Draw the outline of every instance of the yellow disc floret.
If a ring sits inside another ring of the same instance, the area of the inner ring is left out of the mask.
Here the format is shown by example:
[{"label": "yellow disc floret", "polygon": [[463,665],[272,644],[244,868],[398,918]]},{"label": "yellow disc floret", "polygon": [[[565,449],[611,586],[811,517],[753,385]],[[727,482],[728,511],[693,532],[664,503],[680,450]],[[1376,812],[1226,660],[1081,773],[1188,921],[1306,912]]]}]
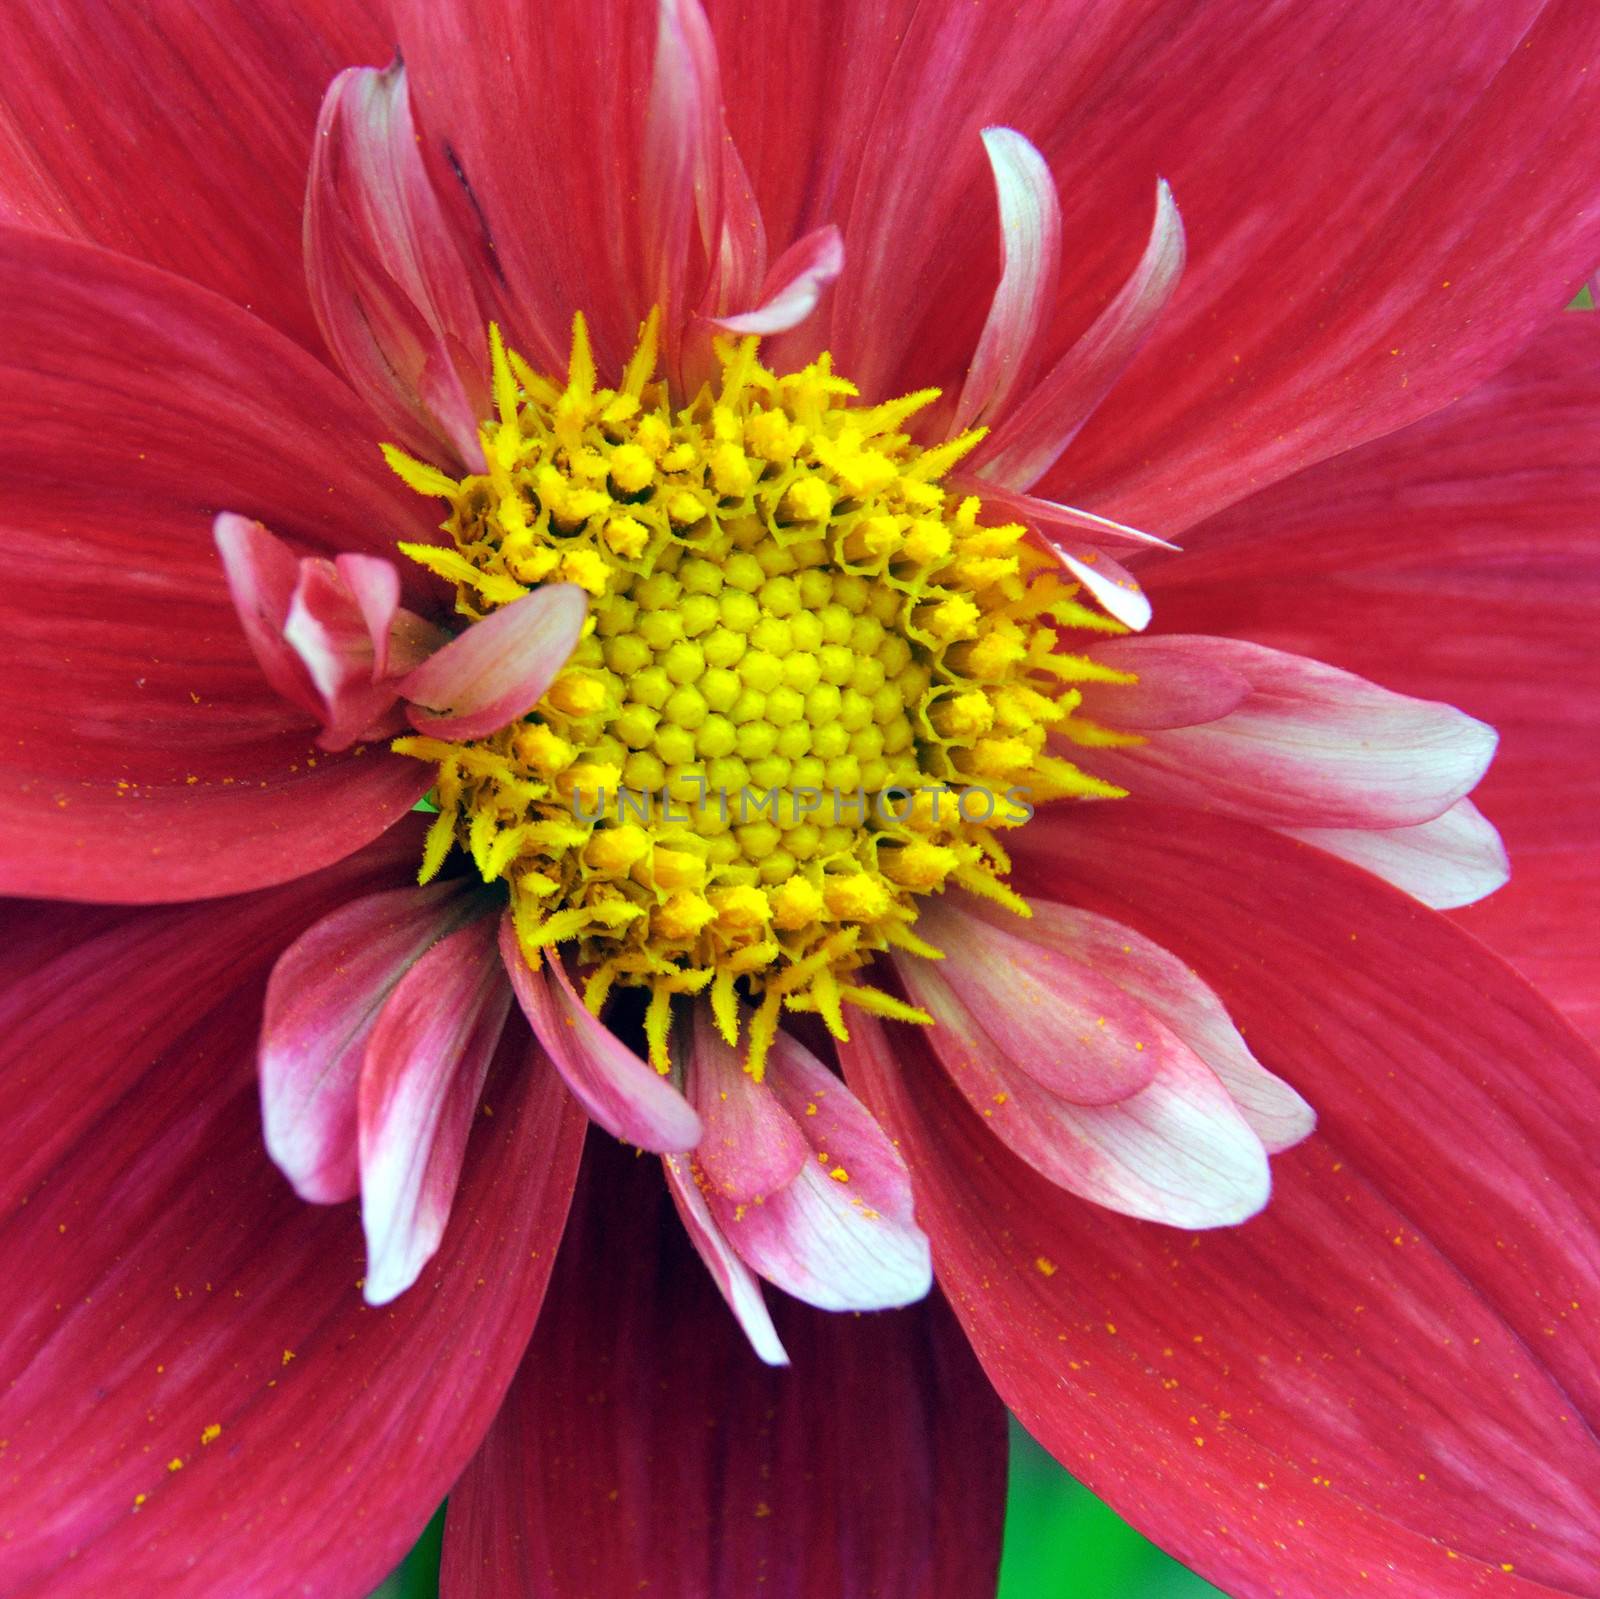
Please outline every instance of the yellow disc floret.
[{"label": "yellow disc floret", "polygon": [[914,933],[918,897],[954,884],[1027,911],[1004,881],[1009,865],[998,836],[1047,798],[1120,794],[1051,751],[1052,741],[1097,742],[1072,685],[1108,671],[1063,647],[1062,630],[1123,631],[1083,603],[1019,525],[986,523],[978,498],[954,496],[940,483],[981,434],[919,449],[904,428],[936,390],[869,407],[824,357],[784,377],[759,364],[755,338],[717,344],[721,378],[678,407],[656,375],[656,318],[649,320],[618,387],[600,388],[581,317],[564,386],[534,372],[491,333],[497,417],[481,430],[487,471],[456,481],[391,449],[390,464],[417,491],[449,500],[448,547],[405,545],[406,553],[456,586],[458,611],[475,619],[549,581],[577,583],[592,597],[589,627],[564,670],[531,713],[489,737],[458,743],[408,736],[394,747],[439,767],[424,880],[458,841],[486,881],[504,880],[526,958],[572,943],[596,1009],[616,984],[648,988],[652,1056],[664,1070],[671,994],[706,991],[730,1043],[738,1033],[741,995],[757,1006],[749,1027],[750,1067],[758,1073],[782,1008],[816,1010],[841,1037],[845,1004],[893,1015],[918,1014],[852,977],[875,953],[893,946],[934,954]]}]

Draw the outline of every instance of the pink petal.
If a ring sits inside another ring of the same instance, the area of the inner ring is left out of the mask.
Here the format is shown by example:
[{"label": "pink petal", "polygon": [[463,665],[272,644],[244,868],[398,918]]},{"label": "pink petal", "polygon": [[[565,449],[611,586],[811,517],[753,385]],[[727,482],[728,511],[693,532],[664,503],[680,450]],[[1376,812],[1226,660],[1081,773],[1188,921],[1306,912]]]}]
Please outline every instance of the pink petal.
[{"label": "pink petal", "polygon": [[1093,718],[1131,731],[1150,732],[1214,723],[1236,711],[1252,693],[1251,678],[1230,665],[1219,652],[1193,649],[1188,638],[1157,635],[1135,641],[1115,640],[1093,646],[1093,659],[1135,679],[1127,684],[1094,682],[1082,685],[1082,709]]},{"label": "pink petal", "polygon": [[[1162,1021],[1219,1078],[1235,1106],[1269,1153],[1278,1153],[1302,1141],[1315,1127],[1315,1112],[1291,1087],[1259,1064],[1213,991],[1188,967],[1159,946],[1122,923],[1031,893],[1034,915],[1027,925],[1032,936],[1066,953],[1103,976]],[[973,914],[993,920],[994,907],[962,895],[961,904]]]},{"label": "pink petal", "polygon": [[726,1304],[748,1340],[751,1350],[768,1366],[786,1366],[790,1362],[772,1321],[758,1278],[743,1261],[723,1231],[697,1180],[692,1157],[685,1154],[664,1154],[661,1158],[668,1186],[686,1234]]},{"label": "pink petal", "polygon": [[405,68],[398,63],[385,70],[349,67],[330,84],[320,112],[306,197],[305,245],[306,275],[319,325],[340,366],[380,419],[384,438],[471,470],[484,469],[477,429],[491,411],[487,317],[472,292],[467,270],[427,176],[412,119]]},{"label": "pink petal", "polygon": [[[930,897],[921,904],[917,930],[948,957],[937,966],[940,986],[950,993],[973,1051],[995,1053],[1056,1096],[1081,1106],[1115,1105],[1146,1089],[1158,1072],[1162,1049],[1146,1009],[1104,976],[1034,936],[1030,922],[1008,916],[1006,925],[973,917],[962,902]],[[917,957],[898,963],[908,976],[930,965]]]},{"label": "pink petal", "polygon": [[398,888],[351,901],[308,929],[276,961],[266,995],[259,1054],[263,1130],[268,1153],[304,1200],[325,1203],[349,1199],[360,1190],[357,1157],[357,1082],[365,1047],[387,998],[421,955],[457,926],[472,907],[467,884],[441,881],[423,888]]},{"label": "pink petal", "polygon": [[716,327],[737,335],[772,335],[790,330],[806,320],[815,309],[824,290],[838,277],[844,266],[844,245],[838,229],[831,225],[810,232],[791,245],[771,268],[755,308],[742,314],[714,318]]},{"label": "pink petal", "polygon": [[1162,612],[1186,630],[1224,630],[1324,658],[1410,693],[1459,705],[1501,731],[1501,751],[1475,798],[1505,839],[1514,866],[1511,884],[1459,919],[1502,951],[1594,1039],[1600,1039],[1600,948],[1570,930],[1600,924],[1600,855],[1591,844],[1600,829],[1600,657],[1592,643],[1600,598],[1600,317],[1575,313],[1558,316],[1527,354],[1501,376],[1439,416],[1294,479],[1195,530],[1197,550],[1152,574]]},{"label": "pink petal", "polygon": [[[1091,512],[1005,487],[979,475],[957,473],[951,482],[962,492],[977,493],[991,513],[1011,517],[1037,527],[1052,543],[1071,542],[1129,544],[1175,551],[1178,547],[1166,540]],[[1051,530],[1063,528],[1075,529],[1076,537]]]},{"label": "pink petal", "polygon": [[469,1134],[510,1007],[511,991],[498,958],[493,917],[485,917],[444,937],[414,963],[385,1002],[367,1041],[359,1079],[359,1153],[363,1226],[367,1245],[367,1272],[362,1291],[368,1304],[384,1305],[410,1287],[441,1244],[461,1173]]},{"label": "pink petal", "polygon": [[313,716],[321,715],[322,699],[304,660],[284,634],[300,577],[300,562],[291,549],[259,522],[225,512],[216,517],[214,536],[239,622],[251,650],[272,688],[287,701]]},{"label": "pink petal", "polygon": [[219,505],[264,522],[309,555],[390,548],[396,536],[431,538],[428,506],[396,481],[373,450],[370,417],[325,368],[253,317],[171,276],[97,249],[38,234],[0,231],[0,365],[0,479],[6,486],[0,577],[4,632],[28,669],[0,680],[0,861],[9,891],[131,902],[213,895],[285,879],[337,859],[406,813],[428,781],[415,762],[380,751],[330,758],[312,746],[313,719],[285,703],[264,678],[242,632],[210,530]]},{"label": "pink petal", "polygon": [[[534,1342],[496,1426],[450,1498],[442,1587],[447,1596],[663,1594],[689,1599],[811,1599],[814,1595],[981,1599],[995,1592],[1006,1472],[1004,1416],[941,1301],[871,1317],[835,1316],[787,1302],[775,1307],[794,1365],[775,1371],[756,1361],[686,1245],[652,1167],[597,1139]],[[605,1261],[611,1292],[594,1292],[596,1262]]]},{"label": "pink petal", "polygon": [[543,696],[579,641],[587,615],[587,598],[581,587],[562,583],[543,586],[474,623],[399,682],[399,690],[411,703],[406,714],[421,732],[452,739],[474,739],[496,731],[527,713]]},{"label": "pink petal", "polygon": [[[1271,1182],[1266,1152],[1220,1081],[1177,1034],[1151,1015],[1146,1026],[1153,1051],[1160,1051],[1156,1075],[1143,1091],[1115,1105],[1081,1106],[1063,1098],[993,1048],[931,962],[896,964],[910,998],[936,1019],[926,1046],[996,1137],[1053,1184],[1100,1208],[1191,1230],[1234,1225],[1255,1215],[1267,1203]],[[840,1047],[849,1074],[865,1056],[889,1064],[899,1050],[909,1072],[925,1070],[920,1049],[907,1055],[903,1028],[891,1042],[881,1027],[853,1022],[852,1043]]]},{"label": "pink petal", "polygon": [[1115,298],[1083,336],[1053,366],[974,453],[971,467],[985,476],[1018,489],[1029,489],[1061,455],[1146,341],[1173,294],[1182,275],[1186,253],[1184,229],[1169,187],[1164,180],[1157,182],[1155,216],[1143,256]]},{"label": "pink petal", "polygon": [[[1219,666],[1250,681],[1251,694],[1227,715],[1198,726],[1153,730],[1144,746],[1095,750],[1095,773],[1142,797],[1283,826],[1391,828],[1429,822],[1474,789],[1496,747],[1494,730],[1445,704],[1406,698],[1333,667],[1242,641],[1202,636],[1168,637],[1157,660],[1170,661],[1174,650],[1185,651],[1200,668]],[[1141,657],[1134,641],[1127,640],[1116,657],[1119,666],[1136,672]]]},{"label": "pink petal", "polygon": [[807,1141],[768,1083],[758,1083],[744,1068],[742,1052],[728,1045],[717,1031],[706,1008],[697,1005],[685,1075],[687,1098],[700,1116],[705,1131],[695,1147],[695,1162],[714,1194],[739,1206],[764,1202],[793,1181],[812,1154]]},{"label": "pink petal", "polygon": [[654,1071],[592,1015],[579,999],[559,959],[549,957],[538,973],[528,967],[508,911],[500,927],[500,952],[518,1000],[539,1041],[577,1099],[593,1119],[615,1137],[652,1152],[675,1152],[693,1149],[704,1135],[701,1120],[670,1079]]},{"label": "pink petal", "polygon": [[843,1083],[793,1038],[779,1034],[769,1066],[771,1090],[809,1142],[802,1166],[787,1187],[759,1202],[738,1206],[712,1188],[704,1196],[725,1237],[743,1260],[767,1280],[815,1308],[832,1311],[876,1311],[916,1303],[933,1285],[928,1240],[915,1222],[910,1177],[893,1145]]},{"label": "pink petal", "polygon": [[1378,1570],[1389,1590],[1422,1599],[1492,1591],[1583,1593],[1593,1587],[1599,1480],[1600,1354],[1582,1310],[1600,1291],[1591,1149],[1600,1121],[1600,1074],[1592,1055],[1532,991],[1475,941],[1368,876],[1258,828],[1122,802],[1026,829],[1028,871],[1168,947],[1216,991],[1264,1061],[1288,1066],[1320,1111],[1319,1137],[1279,1161],[1272,1206],[1250,1227],[1188,1240],[1077,1208],[995,1147],[983,1124],[914,1057],[901,1066],[854,1057],[853,1081],[907,1154],[947,1290],[993,1380],[1026,1425],[1092,1488],[1210,1580],[1247,1599],[1293,1590],[1360,1593]]},{"label": "pink petal", "polygon": [[1062,565],[1108,614],[1134,631],[1142,631],[1152,619],[1152,606],[1132,574],[1105,552],[1091,548],[1079,548],[1076,553],[1056,545],[1054,552]]},{"label": "pink petal", "polygon": [[106,14],[83,8],[42,8],[12,17],[0,87],[9,132],[0,159],[0,219],[93,242],[183,275],[263,318],[318,354],[322,349],[298,271],[302,209],[319,99],[332,74],[352,62],[384,59],[390,49],[388,24],[377,6],[334,0],[267,1],[198,14],[172,2]]},{"label": "pink petal", "polygon": [[0,994],[0,1089],[34,1110],[4,1118],[0,1169],[25,1185],[0,1222],[0,1262],[13,1286],[0,1339],[0,1435],[8,1439],[1,1523],[7,1585],[49,1598],[156,1593],[178,1599],[368,1593],[403,1555],[470,1456],[499,1405],[537,1314],[569,1199],[584,1125],[552,1074],[507,1053],[490,1082],[495,1116],[479,1125],[440,1262],[402,1302],[377,1315],[360,1302],[361,1241],[352,1210],[305,1206],[261,1155],[253,1060],[259,993],[279,949],[346,899],[404,878],[401,851],[386,841],[375,851],[287,886],[199,906],[144,911],[30,907],[28,953],[8,942]]},{"label": "pink petal", "polygon": [[1433,908],[1446,909],[1469,905],[1499,890],[1510,878],[1510,865],[1498,832],[1470,800],[1462,799],[1435,820],[1415,826],[1389,830],[1283,829],[1285,833],[1366,869]]},{"label": "pink petal", "polygon": [[952,433],[1004,417],[1014,391],[1024,392],[1034,364],[1035,346],[1048,317],[1055,294],[1060,265],[1060,207],[1047,162],[1024,136],[1010,128],[996,127],[983,130],[983,143],[993,174],[999,209],[1002,273],[957,404]]}]

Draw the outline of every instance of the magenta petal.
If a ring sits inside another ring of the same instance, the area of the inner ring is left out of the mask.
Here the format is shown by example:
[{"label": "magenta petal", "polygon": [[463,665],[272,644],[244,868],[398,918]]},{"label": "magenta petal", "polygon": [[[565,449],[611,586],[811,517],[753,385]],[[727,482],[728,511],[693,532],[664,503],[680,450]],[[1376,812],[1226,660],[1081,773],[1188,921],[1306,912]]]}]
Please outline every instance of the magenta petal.
[{"label": "magenta petal", "polygon": [[510,1008],[511,991],[497,955],[494,918],[487,916],[443,938],[414,963],[383,1006],[364,1051],[359,1084],[359,1151],[363,1224],[368,1248],[364,1296],[369,1304],[383,1305],[410,1287],[441,1242],[454,1199],[473,1117]]},{"label": "magenta petal", "polygon": [[695,1148],[695,1161],[715,1195],[739,1205],[763,1201],[792,1182],[811,1155],[810,1147],[768,1082],[759,1083],[744,1068],[742,1052],[728,1044],[716,1029],[707,1007],[696,1005],[685,1073],[686,1095],[703,1122],[704,1133]]},{"label": "magenta petal", "polygon": [[352,1198],[360,1189],[357,1156],[357,1087],[363,1053],[382,1006],[414,962],[470,912],[470,888],[456,881],[373,894],[343,906],[303,933],[278,959],[267,990],[259,1051],[263,1129],[268,1152],[304,1200],[328,1203]]},{"label": "magenta petal", "polygon": [[317,687],[299,653],[285,637],[285,628],[300,580],[300,561],[289,547],[258,521],[223,511],[215,519],[213,534],[242,631],[268,682],[287,701],[314,716],[321,716],[322,703]]},{"label": "magenta petal", "polygon": [[579,641],[587,613],[587,596],[576,584],[552,584],[540,588],[483,618],[436,652],[399,683],[400,692],[411,702],[407,716],[421,732],[452,739],[478,738],[495,731],[526,713],[541,699]]},{"label": "magenta petal", "polygon": [[1004,1415],[941,1300],[873,1316],[838,1316],[784,1301],[773,1308],[793,1365],[776,1371],[756,1361],[686,1245],[652,1165],[594,1139],[547,1300],[521,1372],[486,1443],[450,1496],[441,1588],[445,1599],[599,1599],[636,1595],[681,1599],[994,1599],[1006,1477]]},{"label": "magenta petal", "polygon": [[1251,679],[1222,659],[1188,647],[1188,640],[1157,635],[1139,640],[1115,640],[1093,646],[1093,659],[1128,675],[1129,683],[1087,683],[1081,686],[1083,709],[1094,719],[1139,733],[1213,723],[1239,708],[1251,693]]},{"label": "magenta petal", "polygon": [[844,264],[844,244],[837,227],[829,225],[810,232],[789,247],[770,269],[757,306],[748,312],[713,319],[718,328],[737,335],[769,336],[795,328],[813,313],[824,290],[840,275]]},{"label": "magenta petal", "polygon": [[[1300,1095],[1256,1060],[1217,996],[1188,966],[1141,934],[1109,918],[1051,901],[1048,888],[1034,893],[1025,867],[1019,883],[1035,911],[1028,925],[1031,935],[1060,949],[1099,972],[1161,1020],[1219,1078],[1240,1114],[1271,1154],[1301,1142],[1315,1126],[1315,1113]],[[971,911],[987,917],[996,908],[971,900]]]},{"label": "magenta petal", "polygon": [[537,1038],[577,1099],[596,1122],[617,1138],[654,1152],[675,1152],[693,1149],[703,1135],[701,1119],[672,1082],[640,1059],[582,1004],[558,958],[548,957],[539,972],[530,969],[520,946],[509,910],[501,919],[500,952],[520,1004]]}]

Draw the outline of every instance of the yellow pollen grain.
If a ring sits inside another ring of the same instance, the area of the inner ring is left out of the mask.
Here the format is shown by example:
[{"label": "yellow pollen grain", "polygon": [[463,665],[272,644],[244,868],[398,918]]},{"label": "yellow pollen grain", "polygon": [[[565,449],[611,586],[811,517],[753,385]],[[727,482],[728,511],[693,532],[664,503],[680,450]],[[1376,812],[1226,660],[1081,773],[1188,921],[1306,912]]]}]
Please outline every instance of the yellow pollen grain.
[{"label": "yellow pollen grain", "polygon": [[[937,390],[866,406],[825,355],[790,374],[766,369],[754,339],[717,341],[721,375],[692,396],[673,395],[656,371],[660,320],[652,315],[616,387],[605,387],[580,317],[565,380],[539,373],[491,334],[495,413],[481,428],[487,472],[457,479],[390,448],[385,455],[404,483],[446,503],[449,546],[408,545],[405,552],[456,588],[459,613],[479,618],[551,580],[578,584],[590,598],[591,624],[541,702],[509,726],[478,740],[402,737],[394,748],[438,767],[422,880],[459,844],[485,881],[505,883],[517,935],[532,964],[555,945],[571,952],[596,1010],[616,988],[646,989],[651,1061],[666,1070],[674,997],[705,992],[730,1043],[743,1031],[757,1076],[784,1007],[812,1011],[842,1037],[844,1006],[926,1024],[926,1014],[850,977],[882,950],[940,958],[913,930],[919,898],[957,884],[1023,914],[995,834],[1026,819],[1023,797],[1107,797],[1119,792],[1051,751],[1051,734],[1077,732],[1075,682],[1103,678],[1083,639],[1122,629],[1085,605],[1018,524],[987,519],[979,497],[952,495],[942,481],[980,435],[922,448],[909,430]],[[1089,756],[1103,735],[1085,723],[1077,742]]]}]

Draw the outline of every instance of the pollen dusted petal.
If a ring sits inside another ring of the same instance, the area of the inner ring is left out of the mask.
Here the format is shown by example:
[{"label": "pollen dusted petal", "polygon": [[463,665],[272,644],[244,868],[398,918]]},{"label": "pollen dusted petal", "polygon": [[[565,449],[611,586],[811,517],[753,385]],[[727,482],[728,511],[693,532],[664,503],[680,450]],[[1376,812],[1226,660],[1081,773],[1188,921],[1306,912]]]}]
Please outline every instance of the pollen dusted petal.
[{"label": "pollen dusted petal", "polygon": [[720,1293],[746,1335],[755,1354],[768,1366],[787,1366],[790,1360],[777,1334],[763,1296],[760,1281],[739,1256],[722,1231],[693,1174],[691,1157],[684,1154],[663,1154],[662,1162],[667,1184],[688,1237]]},{"label": "pollen dusted petal", "polygon": [[1057,546],[1056,553],[1064,568],[1084,586],[1106,613],[1137,633],[1148,626],[1153,614],[1152,605],[1134,576],[1118,562],[1103,551],[1081,547],[1075,550]]},{"label": "pollen dusted petal", "polygon": [[757,1205],[736,1206],[712,1190],[704,1196],[735,1251],[767,1281],[822,1310],[877,1311],[912,1304],[926,1296],[933,1282],[928,1240],[915,1221],[910,1176],[891,1142],[845,1084],[795,1039],[780,1031],[773,1043],[763,1089],[780,1102],[808,1143],[807,1157],[793,1182]]},{"label": "pollen dusted petal", "polygon": [[444,738],[475,738],[494,732],[526,713],[545,693],[578,642],[587,612],[585,594],[573,584],[548,584],[476,622],[400,681],[399,690],[411,703],[406,710],[410,721],[423,733]]},{"label": "pollen dusted petal", "polygon": [[1451,909],[1473,904],[1500,889],[1512,875],[1506,849],[1494,825],[1467,799],[1462,799],[1434,821],[1398,829],[1281,829],[1287,834],[1360,866],[1435,909]]},{"label": "pollen dusted petal", "polygon": [[306,931],[278,959],[267,987],[259,1052],[263,1131],[268,1152],[304,1200],[328,1204],[354,1197],[360,1185],[357,1155],[357,1087],[363,1053],[384,1003],[418,958],[470,913],[470,886],[458,880],[378,893],[343,906]]},{"label": "pollen dusted petal", "polygon": [[691,1043],[684,1064],[687,1097],[700,1115],[705,1130],[693,1154],[711,1193],[738,1206],[764,1201],[793,1182],[813,1152],[767,1081],[759,1082],[745,1069],[744,1057],[719,1034],[706,1004],[694,1006]]},{"label": "pollen dusted petal", "polygon": [[700,1118],[669,1079],[657,1073],[608,1030],[580,1001],[556,955],[550,954],[539,971],[530,970],[509,911],[500,924],[500,951],[518,1000],[537,1038],[577,1099],[600,1125],[615,1137],[656,1153],[692,1150],[704,1134]]},{"label": "pollen dusted petal", "polygon": [[[896,962],[910,997],[934,1017],[927,1045],[992,1132],[1052,1183],[1109,1210],[1190,1230],[1231,1226],[1256,1214],[1268,1201],[1270,1177],[1266,1151],[1218,1078],[1175,1032],[1151,1014],[1147,1024],[1159,1065],[1148,1087],[1117,1105],[1078,1106],[1054,1093],[973,1030],[962,1005],[931,962]],[[853,1021],[851,1042],[839,1046],[847,1065],[864,1054],[890,1059],[892,1046],[875,1018]]]},{"label": "pollen dusted petal", "polygon": [[367,1244],[367,1269],[362,1291],[368,1304],[384,1305],[410,1287],[440,1245],[455,1196],[470,1131],[510,1007],[511,989],[497,955],[494,917],[487,915],[441,939],[412,965],[385,1002],[368,1039],[360,1070],[358,1104],[362,1222]]},{"label": "pollen dusted petal", "polygon": [[[1311,660],[1237,640],[1198,636],[1168,636],[1159,642],[1165,651],[1186,650],[1202,669],[1216,665],[1249,680],[1252,693],[1227,715],[1200,726],[1159,730],[1139,747],[1097,751],[1096,772],[1151,801],[1182,804],[1271,825],[1386,829],[1431,822],[1471,791],[1483,775],[1496,745],[1494,730],[1449,706],[1398,695],[1353,675]],[[1118,663],[1135,672],[1143,642],[1122,644]]]}]

